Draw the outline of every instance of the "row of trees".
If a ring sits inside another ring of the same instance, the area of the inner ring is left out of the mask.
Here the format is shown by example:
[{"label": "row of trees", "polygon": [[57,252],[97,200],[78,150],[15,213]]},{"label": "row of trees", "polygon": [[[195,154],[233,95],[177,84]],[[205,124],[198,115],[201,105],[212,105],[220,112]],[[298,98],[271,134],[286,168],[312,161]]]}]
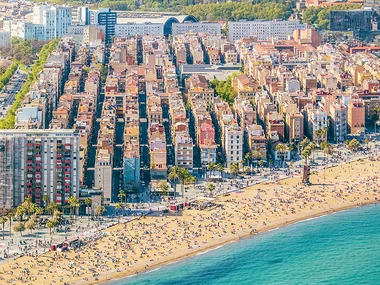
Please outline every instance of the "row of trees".
[{"label": "row of trees", "polygon": [[333,5],[326,7],[310,7],[306,9],[303,13],[303,22],[312,25],[316,25],[318,28],[326,30],[330,28],[330,22],[329,17],[331,9],[332,10],[343,10],[360,9],[361,5],[352,4],[350,5],[340,4],[342,5]]},{"label": "row of trees", "polygon": [[[13,227],[13,231],[22,233],[26,229],[31,231],[35,229],[38,222],[38,217],[44,214],[51,216],[45,225],[50,229],[50,235],[53,228],[60,224],[62,217],[62,207],[54,202],[49,202],[48,195],[43,196],[44,207],[41,207],[34,203],[30,197],[27,197],[24,202],[15,209],[0,217],[0,224],[2,224],[3,238],[4,240],[4,234],[5,224],[9,221],[10,235],[11,237],[12,221],[16,218],[18,222]],[[68,200],[67,206],[70,208],[70,216],[76,215],[81,204],[78,198],[71,196]],[[100,205],[95,208],[95,216],[102,216],[106,210],[104,206]],[[91,207],[92,202],[91,198],[87,198],[82,202],[87,208]],[[88,215],[90,218],[90,210]]]},{"label": "row of trees", "polygon": [[17,93],[15,97],[15,101],[11,108],[9,109],[6,117],[0,120],[0,129],[10,129],[14,128],[15,122],[15,115],[17,110],[22,104],[26,95],[29,91],[30,87],[37,79],[38,73],[42,70],[47,59],[50,54],[56,47],[59,42],[59,39],[55,39],[44,45],[39,53],[38,60],[35,61],[29,73],[26,81],[21,88],[21,90]]},{"label": "row of trees", "polygon": [[2,90],[7,83],[8,85],[8,83],[15,72],[16,72],[20,62],[16,61],[12,63],[0,77],[0,90]]},{"label": "row of trees", "polygon": [[196,177],[191,175],[188,170],[188,169],[176,166],[175,166],[170,169],[168,176],[168,181],[173,181],[174,185],[174,189],[176,189],[176,186],[178,182],[181,184],[181,189],[182,197],[184,197],[184,185],[187,184],[195,184],[196,182]]},{"label": "row of trees", "polygon": [[208,21],[215,20],[236,21],[240,19],[254,20],[259,19],[271,20],[276,19],[288,19],[292,13],[293,3],[289,1],[283,1],[275,1],[256,4],[245,2],[230,2],[222,3],[200,4],[188,6],[183,9],[184,13],[195,16],[199,21],[210,20]]},{"label": "row of trees", "polygon": [[0,47],[0,54],[2,58],[10,58],[13,60],[19,61],[23,64],[27,65],[31,65],[36,58],[38,53],[46,42],[33,39],[24,40],[18,37],[12,37],[11,41],[9,46]]}]

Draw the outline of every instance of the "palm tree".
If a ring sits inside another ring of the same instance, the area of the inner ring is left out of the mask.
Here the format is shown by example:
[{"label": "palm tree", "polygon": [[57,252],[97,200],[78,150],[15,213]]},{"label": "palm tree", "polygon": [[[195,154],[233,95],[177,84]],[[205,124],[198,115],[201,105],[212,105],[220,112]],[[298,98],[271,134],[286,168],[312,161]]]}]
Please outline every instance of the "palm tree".
[{"label": "palm tree", "polygon": [[310,141],[307,137],[305,138],[301,141],[299,145],[300,145],[300,150],[302,154],[302,152],[310,143]]},{"label": "palm tree", "polygon": [[208,164],[207,168],[210,172],[211,170],[211,175],[214,175],[214,172],[217,167],[217,164],[214,162],[210,162],[212,163]]},{"label": "palm tree", "polygon": [[288,147],[284,144],[281,143],[276,146],[276,150],[282,157],[282,168],[284,168],[285,156],[288,151]]},{"label": "palm tree", "polygon": [[15,216],[15,215],[14,211],[9,211],[11,212],[8,212],[7,216],[8,218],[10,230],[10,238],[11,236],[12,220]]},{"label": "palm tree", "polygon": [[70,207],[70,218],[72,215],[72,210],[76,211],[75,212],[75,217],[76,215],[77,210],[76,212],[77,207],[81,204],[80,203],[79,201],[75,196],[71,196],[70,198],[69,196],[68,203]]},{"label": "palm tree", "polygon": [[95,215],[98,217],[103,215],[106,211],[106,210],[105,206],[101,205],[100,205],[96,207],[95,211]]},{"label": "palm tree", "polygon": [[307,147],[303,150],[302,155],[304,157],[305,161],[305,165],[309,164],[308,163],[308,157],[310,157],[311,153],[311,149],[309,146]]},{"label": "palm tree", "polygon": [[[315,149],[317,148],[317,144],[313,141],[314,142],[311,142],[309,146],[311,150],[312,154],[312,160],[314,163],[315,157]],[[322,141],[321,145],[323,143]]]},{"label": "palm tree", "polygon": [[261,169],[264,164],[263,160],[260,159],[258,162],[258,166],[260,167],[260,172],[261,174]]},{"label": "palm tree", "polygon": [[43,196],[44,206],[45,210],[47,206],[48,205],[48,201],[49,199],[47,194],[44,194]]},{"label": "palm tree", "polygon": [[[323,189],[325,186],[325,173],[326,167],[328,160],[328,156],[333,154],[333,149],[332,145],[326,142],[326,144],[325,142],[322,147],[322,143],[321,145],[324,155],[324,162],[325,160],[324,167],[324,178]],[[326,161],[326,157],[327,155],[327,159]]]},{"label": "palm tree", "polygon": [[230,173],[235,176],[235,180],[236,178],[236,177],[239,171],[239,167],[237,163],[231,163],[230,166]]},{"label": "palm tree", "polygon": [[46,211],[49,213],[51,214],[49,215],[53,215],[54,211],[58,209],[58,204],[54,202],[50,202],[46,207]]},{"label": "palm tree", "polygon": [[58,223],[58,221],[54,218],[50,218],[52,219],[49,219],[47,223],[46,224],[46,225],[49,229],[50,233],[50,237],[52,234],[52,230]]},{"label": "palm tree", "polygon": [[220,163],[219,162],[216,166],[218,171],[219,171],[220,177],[222,180],[223,176],[224,166]]},{"label": "palm tree", "polygon": [[358,140],[354,138],[354,139],[351,140],[348,146],[351,151],[355,152],[359,149],[360,145],[359,141]]},{"label": "palm tree", "polygon": [[262,152],[261,152],[260,148],[256,147],[258,148],[255,148],[252,152],[252,159],[254,158],[256,161],[260,159],[261,157]]},{"label": "palm tree", "polygon": [[184,185],[186,180],[190,175],[188,169],[184,168],[180,168],[179,175],[179,180],[181,184],[181,188],[182,198],[184,198]]},{"label": "palm tree", "polygon": [[212,196],[213,192],[215,189],[215,185],[213,183],[209,183],[208,186],[208,191],[210,192],[210,196]]},{"label": "palm tree", "polygon": [[120,190],[118,194],[119,201],[122,202],[123,202],[123,198],[125,198],[125,204],[126,202],[126,193],[122,190]]},{"label": "palm tree", "polygon": [[115,207],[116,211],[117,209],[118,215],[118,222],[120,218],[120,210],[124,208],[124,206],[122,202],[118,202]]},{"label": "palm tree", "polygon": [[164,193],[165,193],[164,196],[167,193],[169,189],[169,185],[168,185],[167,181],[160,181],[158,185],[158,190],[159,188],[161,192]]},{"label": "palm tree", "polygon": [[5,224],[8,220],[7,217],[3,216],[1,217],[0,218],[0,222],[2,225],[2,235],[4,241],[4,234]]},{"label": "palm tree", "polygon": [[179,182],[180,174],[180,168],[177,166],[175,166],[171,168],[168,175],[168,179],[169,181],[173,181],[174,185],[174,197],[175,199],[176,191],[176,187],[178,180]]},{"label": "palm tree", "polygon": [[249,166],[252,167],[252,153],[251,152],[247,152],[245,155],[245,160],[249,162]]},{"label": "palm tree", "polygon": [[90,208],[92,203],[92,199],[88,197],[86,199],[85,197],[84,204],[85,204],[88,211],[88,216],[90,220],[90,215],[91,211]]},{"label": "palm tree", "polygon": [[366,145],[367,152],[369,150],[369,146],[368,148],[369,142],[371,142],[371,140],[367,138],[366,137],[363,141]]}]

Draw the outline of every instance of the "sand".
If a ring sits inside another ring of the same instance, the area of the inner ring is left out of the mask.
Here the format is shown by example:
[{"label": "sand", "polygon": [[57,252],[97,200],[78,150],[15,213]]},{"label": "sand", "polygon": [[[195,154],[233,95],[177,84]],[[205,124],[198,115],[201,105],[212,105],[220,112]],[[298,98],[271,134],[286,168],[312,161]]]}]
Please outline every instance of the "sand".
[{"label": "sand", "polygon": [[88,244],[77,251],[64,253],[48,252],[37,258],[25,256],[0,267],[0,283],[25,284],[85,284],[95,284],[146,271],[221,245],[236,240],[258,233],[299,221],[333,212],[376,202],[380,197],[378,192],[379,182],[380,161],[366,159],[336,166],[325,170],[325,188],[323,184],[324,171],[311,176],[312,186],[300,185],[300,177],[288,178],[275,183],[261,183],[230,195],[216,198],[214,207],[207,210],[186,210],[181,217],[147,217],[127,223],[114,226],[104,231],[108,235],[99,240]]}]

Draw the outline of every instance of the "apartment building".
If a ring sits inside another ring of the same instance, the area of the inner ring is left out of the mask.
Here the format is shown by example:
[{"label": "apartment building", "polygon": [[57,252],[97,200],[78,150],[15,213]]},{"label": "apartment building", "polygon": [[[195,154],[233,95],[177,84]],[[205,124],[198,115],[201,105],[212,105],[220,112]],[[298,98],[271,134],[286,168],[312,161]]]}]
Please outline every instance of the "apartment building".
[{"label": "apartment building", "polygon": [[204,101],[207,105],[211,105],[213,103],[214,97],[214,89],[209,87],[209,85],[208,81],[205,76],[196,74],[194,74],[185,80],[185,92],[187,92],[189,100],[200,100]]},{"label": "apartment building", "polygon": [[260,125],[254,124],[246,127],[246,132],[245,134],[248,145],[249,151],[251,152],[253,160],[266,160],[267,158],[267,140],[263,129]]},{"label": "apartment building", "polygon": [[328,115],[326,111],[320,108],[315,109],[315,108],[310,107],[306,109],[307,118],[307,122],[308,136],[309,136],[311,140],[319,141],[320,139],[317,134],[317,130],[328,128],[329,118],[328,120]]},{"label": "apartment building", "polygon": [[348,130],[349,134],[355,134],[365,132],[365,108],[363,100],[357,97],[356,98],[352,98],[348,104],[347,113],[347,118]]},{"label": "apartment building", "polygon": [[200,33],[208,35],[220,35],[221,33],[221,24],[217,22],[187,22],[183,23],[173,23],[172,26],[172,35],[175,36],[180,35],[184,35],[191,32],[196,34],[200,34]]},{"label": "apartment building", "polygon": [[336,102],[330,106],[329,116],[330,118],[330,122],[329,126],[330,130],[330,135],[331,135],[330,139],[336,143],[342,143],[345,141],[347,134],[347,121],[348,111],[346,106],[340,103]]},{"label": "apartment building", "polygon": [[294,31],[299,29],[303,29],[307,28],[307,24],[301,24],[298,20],[284,21],[279,20],[267,21],[248,21],[242,20],[237,22],[228,22],[229,41],[232,42],[243,38],[247,38],[251,36],[257,37],[258,40],[263,41],[269,40],[273,38],[277,40],[286,40],[290,36],[292,36]]},{"label": "apartment building", "polygon": [[34,203],[43,206],[43,196],[47,195],[50,201],[55,202],[60,205],[65,205],[71,196],[79,197],[79,181],[79,132],[72,130],[59,130],[58,132],[54,130],[0,130],[0,167],[1,171],[0,178],[1,182],[0,187],[0,203],[4,209],[10,209],[19,205],[23,202],[26,197],[30,197]]},{"label": "apartment building", "polygon": [[285,129],[286,139],[288,142],[297,143],[303,140],[304,136],[304,116],[299,112],[289,112],[291,113],[286,113],[286,120]]},{"label": "apartment building", "polygon": [[116,24],[115,27],[115,36],[118,37],[122,37],[138,35],[153,35],[164,36],[164,25],[161,23],[152,23],[146,22],[148,23],[134,23]]}]

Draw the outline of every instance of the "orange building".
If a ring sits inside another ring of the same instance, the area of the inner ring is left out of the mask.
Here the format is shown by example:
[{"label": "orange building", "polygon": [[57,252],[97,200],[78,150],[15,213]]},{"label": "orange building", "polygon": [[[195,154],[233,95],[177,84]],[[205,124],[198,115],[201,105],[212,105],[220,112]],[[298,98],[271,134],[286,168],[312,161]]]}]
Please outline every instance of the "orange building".
[{"label": "orange building", "polygon": [[352,98],[349,103],[348,106],[348,125],[349,133],[352,134],[356,134],[360,132],[364,132],[365,130],[365,106],[363,100],[359,98]]}]

